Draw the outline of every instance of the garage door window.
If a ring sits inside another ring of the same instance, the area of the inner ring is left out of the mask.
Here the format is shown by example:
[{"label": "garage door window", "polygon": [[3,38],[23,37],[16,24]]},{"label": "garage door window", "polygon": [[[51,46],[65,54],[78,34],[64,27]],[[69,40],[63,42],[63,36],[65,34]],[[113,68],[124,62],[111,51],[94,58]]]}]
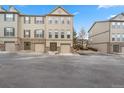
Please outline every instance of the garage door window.
[{"label": "garage door window", "polygon": [[15,29],[10,27],[6,27],[8,28],[4,28],[4,36],[9,36],[7,37],[15,36]]}]

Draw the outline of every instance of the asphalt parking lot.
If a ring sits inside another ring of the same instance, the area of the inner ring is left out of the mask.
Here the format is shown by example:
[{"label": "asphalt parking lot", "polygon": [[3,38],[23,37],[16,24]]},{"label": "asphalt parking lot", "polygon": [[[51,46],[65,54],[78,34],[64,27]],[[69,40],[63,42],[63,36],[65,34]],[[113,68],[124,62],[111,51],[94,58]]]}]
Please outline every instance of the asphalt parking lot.
[{"label": "asphalt parking lot", "polygon": [[29,55],[11,54],[0,54],[0,87],[13,88],[97,88],[101,87],[103,88],[120,87],[124,87],[124,57],[113,55],[84,55],[76,56],[70,55],[72,56],[48,55]]}]

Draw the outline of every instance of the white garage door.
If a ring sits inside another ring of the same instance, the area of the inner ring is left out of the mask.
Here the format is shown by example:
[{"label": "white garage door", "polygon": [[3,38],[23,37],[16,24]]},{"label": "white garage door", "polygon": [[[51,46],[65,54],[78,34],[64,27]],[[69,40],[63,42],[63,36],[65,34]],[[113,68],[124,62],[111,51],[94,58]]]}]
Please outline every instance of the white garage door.
[{"label": "white garage door", "polygon": [[15,51],[15,43],[5,43],[5,50],[8,51]]},{"label": "white garage door", "polygon": [[122,47],[122,53],[124,53],[124,47]]},{"label": "white garage door", "polygon": [[70,45],[61,45],[61,53],[70,53],[71,52]]},{"label": "white garage door", "polygon": [[35,44],[35,52],[42,52],[43,54],[44,50],[44,44]]}]

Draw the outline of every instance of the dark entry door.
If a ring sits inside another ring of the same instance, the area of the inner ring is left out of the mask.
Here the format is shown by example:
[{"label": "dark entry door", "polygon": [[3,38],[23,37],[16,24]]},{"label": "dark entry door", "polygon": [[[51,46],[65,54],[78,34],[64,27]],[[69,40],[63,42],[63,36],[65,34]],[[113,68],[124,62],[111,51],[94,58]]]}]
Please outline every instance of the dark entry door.
[{"label": "dark entry door", "polygon": [[119,52],[119,45],[113,45],[113,52]]},{"label": "dark entry door", "polygon": [[24,50],[31,50],[31,42],[24,42]]},{"label": "dark entry door", "polygon": [[50,43],[50,51],[57,51],[57,43]]}]

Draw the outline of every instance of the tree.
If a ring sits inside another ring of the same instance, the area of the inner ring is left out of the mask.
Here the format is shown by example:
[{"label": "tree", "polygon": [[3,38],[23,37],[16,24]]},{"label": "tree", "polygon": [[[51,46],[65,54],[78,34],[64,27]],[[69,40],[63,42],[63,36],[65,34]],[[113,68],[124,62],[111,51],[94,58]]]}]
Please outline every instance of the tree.
[{"label": "tree", "polygon": [[77,33],[74,29],[73,31],[73,48],[76,48],[77,40]]},{"label": "tree", "polygon": [[80,48],[83,49],[85,47],[83,47],[85,39],[86,39],[86,32],[83,27],[82,27],[78,34],[78,41],[80,41]]}]

